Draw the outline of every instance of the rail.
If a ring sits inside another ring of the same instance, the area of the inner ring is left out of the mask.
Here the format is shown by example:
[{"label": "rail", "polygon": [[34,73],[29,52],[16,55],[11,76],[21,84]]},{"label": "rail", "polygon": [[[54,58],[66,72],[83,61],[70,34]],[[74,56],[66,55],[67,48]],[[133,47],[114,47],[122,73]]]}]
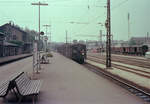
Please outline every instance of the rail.
[{"label": "rail", "polygon": [[150,102],[150,93],[143,90],[129,83],[122,80],[122,79],[110,74],[110,73],[107,72],[103,70],[98,70],[98,68],[92,65],[86,63],[84,66],[88,68],[88,70],[89,70],[99,75],[103,74],[103,75],[108,77],[109,78],[110,78],[118,83],[118,84],[126,89],[132,93],[138,96],[144,100],[145,101]]}]

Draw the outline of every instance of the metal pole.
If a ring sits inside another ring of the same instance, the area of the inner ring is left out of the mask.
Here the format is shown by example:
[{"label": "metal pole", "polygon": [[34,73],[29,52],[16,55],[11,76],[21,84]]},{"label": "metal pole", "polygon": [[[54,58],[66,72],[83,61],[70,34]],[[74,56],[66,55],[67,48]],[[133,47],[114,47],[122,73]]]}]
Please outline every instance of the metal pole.
[{"label": "metal pole", "polygon": [[[50,48],[50,50],[49,51],[51,52],[51,27],[50,27],[50,42],[49,43],[50,43],[49,48]],[[51,25],[50,25],[51,26]]]},{"label": "metal pole", "polygon": [[66,31],[66,45],[67,43],[67,29]]},{"label": "metal pole", "polygon": [[68,38],[67,35],[67,29],[66,32],[66,57],[67,55],[67,41],[68,43],[67,38]]},{"label": "metal pole", "polygon": [[113,37],[114,39],[113,34],[111,34],[111,45],[113,48],[114,44],[114,43],[113,39]]},{"label": "metal pole", "polygon": [[50,44],[49,46],[50,50],[49,50],[51,53],[51,31],[50,34],[50,43],[49,41]]},{"label": "metal pole", "polygon": [[149,32],[147,32],[147,45],[149,42]]},{"label": "metal pole", "polygon": [[106,25],[107,31],[107,35],[106,48],[106,68],[111,68],[111,18],[110,5],[110,0],[107,0],[107,18]]},{"label": "metal pole", "polygon": [[[102,54],[102,30],[100,30],[100,43],[99,48],[101,48],[100,50],[101,55]],[[100,46],[101,44],[101,47]]]},{"label": "metal pole", "polygon": [[128,41],[130,38],[130,13],[128,13]]},{"label": "metal pole", "polygon": [[[39,3],[31,3],[31,5],[38,5],[39,7],[39,42],[40,44],[40,7],[41,5],[46,6],[49,4],[43,3],[37,2]],[[37,58],[38,68],[39,69],[41,69],[40,60],[40,48],[38,47],[39,48],[37,54],[38,60]],[[37,69],[37,74],[38,72],[38,71]],[[37,45],[40,46],[39,44]]]},{"label": "metal pole", "polygon": [[[40,41],[40,5],[39,6],[39,43]],[[40,53],[40,48],[39,51],[39,60],[38,61],[39,65],[39,69],[41,69],[40,60],[40,56],[41,58]],[[40,4],[40,2],[38,3]]]},{"label": "metal pole", "polygon": [[[45,52],[47,52],[47,39],[46,39],[46,47],[45,47]],[[47,26],[46,26],[46,36],[49,35],[47,34]],[[47,38],[47,37],[46,37]]]}]

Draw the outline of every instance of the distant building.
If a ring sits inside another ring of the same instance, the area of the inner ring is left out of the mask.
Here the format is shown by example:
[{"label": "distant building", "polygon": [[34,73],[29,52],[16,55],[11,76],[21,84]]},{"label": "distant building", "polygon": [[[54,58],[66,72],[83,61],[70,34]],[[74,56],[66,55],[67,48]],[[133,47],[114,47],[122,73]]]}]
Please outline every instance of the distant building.
[{"label": "distant building", "polygon": [[84,44],[85,44],[85,41],[83,40],[79,40],[79,42],[77,43]]},{"label": "distant building", "polygon": [[5,35],[6,33],[6,40],[9,41],[15,40],[22,41],[23,41],[23,36],[24,38],[23,34],[24,34],[22,30],[18,27],[15,26],[10,23],[7,23],[1,26],[0,27],[0,31],[4,33]]},{"label": "distant building", "polygon": [[4,42],[5,34],[1,32],[0,33],[0,57],[4,56],[3,55],[4,47]]},{"label": "distant building", "polygon": [[73,40],[73,44],[77,44],[78,42],[78,40]]},{"label": "distant building", "polygon": [[87,41],[86,42],[87,49],[96,49],[100,47],[100,45],[101,47],[100,42],[96,41],[89,41],[91,40]]},{"label": "distant building", "polygon": [[17,52],[18,54],[27,53],[31,51],[32,47],[32,45],[30,41],[29,35],[19,27],[14,25],[15,24],[9,23],[7,23],[1,26],[0,27],[0,32],[4,33],[5,34],[5,38],[4,43],[9,44],[15,44],[19,47],[21,48],[17,48]]},{"label": "distant building", "polygon": [[120,40],[113,40],[112,45],[110,46],[115,47],[124,47],[129,46],[129,42],[128,41]]},{"label": "distant building", "polygon": [[150,37],[133,37],[130,39],[130,43],[134,44],[135,45],[139,45],[148,44],[149,43],[150,45]]}]

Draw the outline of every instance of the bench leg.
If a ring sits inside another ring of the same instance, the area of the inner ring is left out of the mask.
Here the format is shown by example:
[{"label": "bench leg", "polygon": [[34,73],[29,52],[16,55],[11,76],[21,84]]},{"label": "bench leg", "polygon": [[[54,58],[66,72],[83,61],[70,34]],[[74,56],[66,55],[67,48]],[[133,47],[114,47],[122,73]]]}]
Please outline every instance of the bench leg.
[{"label": "bench leg", "polygon": [[32,100],[33,104],[35,104],[35,95],[33,95]]},{"label": "bench leg", "polygon": [[3,97],[5,102],[8,103],[8,101],[6,97],[7,96]]},{"label": "bench leg", "polygon": [[18,97],[18,95],[15,90],[14,88],[13,91],[16,97],[16,99],[20,99]]},{"label": "bench leg", "polygon": [[21,96],[19,99],[18,104],[21,104],[21,101],[23,97]]}]

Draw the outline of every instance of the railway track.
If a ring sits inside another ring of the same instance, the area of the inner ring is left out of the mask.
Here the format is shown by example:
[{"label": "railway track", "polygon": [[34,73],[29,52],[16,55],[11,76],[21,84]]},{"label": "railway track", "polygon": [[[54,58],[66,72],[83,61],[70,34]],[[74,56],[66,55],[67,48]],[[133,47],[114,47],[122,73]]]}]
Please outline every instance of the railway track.
[{"label": "railway track", "polygon": [[139,97],[145,101],[149,103],[150,103],[150,92],[148,92],[144,90],[143,90],[132,83],[119,77],[112,74],[108,72],[103,70],[98,70],[100,69],[94,66],[89,64],[85,64],[84,66],[89,70],[99,75],[109,79],[110,80],[114,81],[113,82],[127,90],[133,94]]},{"label": "railway track", "polygon": [[147,61],[147,59],[143,57],[134,56],[122,55],[113,54],[114,57],[120,57],[121,56],[123,58],[129,58],[135,60],[139,59],[137,60],[142,61],[148,62]]},{"label": "railway track", "polygon": [[[133,65],[145,68],[150,68],[150,62],[149,61],[145,59],[141,59],[141,60],[136,58],[132,59],[134,58],[131,58],[127,57],[129,58],[125,57],[112,56],[112,61],[116,62],[125,63],[123,64]],[[87,56],[93,57],[100,58],[104,60],[106,59],[104,55],[99,56],[101,55],[89,55]]]},{"label": "railway track", "polygon": [[127,64],[132,64],[137,66],[146,68],[150,68],[150,64],[148,60],[145,60],[141,59],[143,60],[139,59],[133,58],[135,59],[131,58],[125,58],[117,57],[113,57],[113,61],[115,61],[119,60],[119,61],[124,63]]},{"label": "railway track", "polygon": [[[124,64],[120,64],[114,63],[112,61],[112,67],[116,68],[120,70],[123,70],[128,72],[133,73],[140,76],[148,78],[150,78],[150,71],[145,71],[134,68],[133,68],[126,66],[122,65]],[[106,64],[105,60],[97,58],[97,57],[88,56],[88,60],[94,61],[95,62],[100,63],[105,65]]]}]

